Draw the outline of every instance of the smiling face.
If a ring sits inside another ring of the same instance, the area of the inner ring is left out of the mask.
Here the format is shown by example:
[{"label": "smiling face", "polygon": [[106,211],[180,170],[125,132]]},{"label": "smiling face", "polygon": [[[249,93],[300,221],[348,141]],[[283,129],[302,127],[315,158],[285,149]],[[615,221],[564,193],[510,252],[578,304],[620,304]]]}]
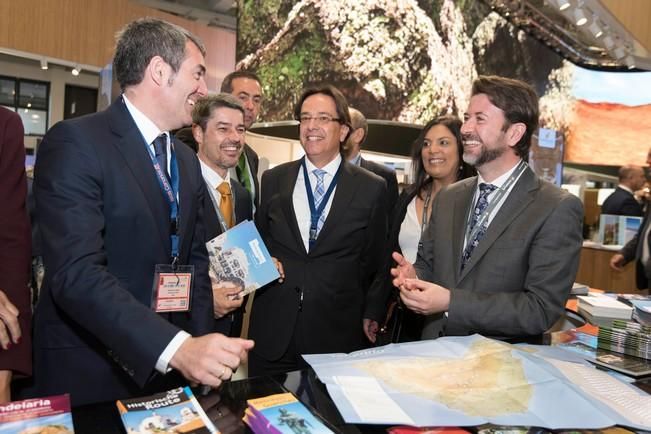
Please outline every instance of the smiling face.
[{"label": "smiling face", "polygon": [[259,82],[251,78],[245,77],[239,77],[232,80],[232,90],[231,94],[240,100],[245,110],[245,115],[244,119],[246,129],[249,129],[256,120],[260,111],[262,99],[262,90]]},{"label": "smiling face", "polygon": [[456,181],[458,171],[460,164],[458,150],[459,145],[455,136],[444,124],[436,124],[426,133],[421,151],[423,166],[428,175],[446,185]]},{"label": "smiling face", "polygon": [[167,115],[166,125],[162,129],[167,130],[171,130],[183,127],[192,123],[192,119],[191,115],[193,107],[197,99],[207,94],[207,87],[205,81],[205,65],[204,58],[197,46],[193,42],[187,41],[185,49],[185,57],[177,73],[173,72],[172,68],[168,65],[168,75],[166,83],[163,90],[164,94],[163,99],[165,103]]},{"label": "smiling face", "polygon": [[[340,151],[340,143],[344,141],[348,133],[348,126],[340,123],[337,116],[335,100],[328,95],[317,93],[306,98],[301,106],[300,117],[310,117],[311,119],[300,122],[300,141],[307,157],[314,165],[320,168],[332,161]],[[326,121],[320,121],[316,118],[330,119]]]},{"label": "smiling face", "polygon": [[237,163],[243,148],[245,128],[243,115],[240,110],[224,107],[220,107],[213,110],[210,117],[207,121],[205,131],[197,124],[193,125],[193,135],[198,144],[198,156],[201,160],[224,178],[229,168],[235,167]]},{"label": "smiling face", "polygon": [[471,99],[467,112],[464,116],[464,122],[461,128],[464,148],[463,158],[465,162],[478,168],[499,158],[510,149],[506,139],[508,127],[505,132],[506,119],[502,110],[492,104],[486,94],[476,94]]}]

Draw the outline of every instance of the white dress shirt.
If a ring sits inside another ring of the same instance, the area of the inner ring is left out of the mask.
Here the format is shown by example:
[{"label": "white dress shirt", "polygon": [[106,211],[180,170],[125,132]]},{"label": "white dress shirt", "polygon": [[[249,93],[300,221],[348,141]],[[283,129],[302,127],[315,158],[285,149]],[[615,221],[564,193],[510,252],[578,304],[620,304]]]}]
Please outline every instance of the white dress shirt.
[{"label": "white dress shirt", "polygon": [[[124,93],[122,96],[126,106],[135,123],[152,152],[154,151],[153,142],[158,136],[164,133],[167,138],[167,170],[170,174],[171,143],[169,133],[160,131],[158,127],[129,101]],[[169,362],[183,342],[192,336],[181,329],[170,342],[159,357],[155,366],[156,370],[164,374],[170,371]]]},{"label": "white dress shirt", "polygon": [[[299,170],[293,194],[293,204],[296,217],[300,232],[306,251],[309,251],[309,231],[311,223],[311,215],[302,166]],[[327,191],[342,161],[342,156],[338,153],[335,159],[321,169],[326,171],[324,177],[324,190]],[[317,167],[313,164],[305,156],[305,162],[312,191],[316,187],[317,179],[313,172]],[[336,186],[332,192],[324,208],[323,212],[327,216],[331,207],[332,202],[336,192]]]},{"label": "white dress shirt", "polygon": [[415,263],[422,231],[421,226],[418,220],[416,205],[416,200],[417,196],[414,197],[407,206],[405,217],[401,224],[399,235],[399,244],[402,254],[409,263]]}]

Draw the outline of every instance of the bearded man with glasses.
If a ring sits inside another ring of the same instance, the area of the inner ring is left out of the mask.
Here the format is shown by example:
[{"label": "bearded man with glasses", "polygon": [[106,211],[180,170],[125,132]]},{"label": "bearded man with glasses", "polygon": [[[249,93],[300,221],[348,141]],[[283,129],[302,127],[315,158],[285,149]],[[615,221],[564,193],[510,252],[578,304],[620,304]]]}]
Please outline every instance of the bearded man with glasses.
[{"label": "bearded man with glasses", "polygon": [[365,347],[374,336],[384,309],[384,301],[367,291],[381,262],[387,223],[386,183],[383,179],[346,161],[341,156],[342,146],[350,133],[351,121],[346,100],[339,90],[330,85],[305,90],[296,107],[295,115],[299,123],[300,141],[305,153],[303,158],[276,167],[263,173],[260,206],[256,215],[256,224],[272,255],[284,263],[285,282],[270,284],[256,293],[251,316],[250,336],[256,343],[256,352],[250,355],[249,375],[275,374],[307,367],[300,354],[354,351]]}]

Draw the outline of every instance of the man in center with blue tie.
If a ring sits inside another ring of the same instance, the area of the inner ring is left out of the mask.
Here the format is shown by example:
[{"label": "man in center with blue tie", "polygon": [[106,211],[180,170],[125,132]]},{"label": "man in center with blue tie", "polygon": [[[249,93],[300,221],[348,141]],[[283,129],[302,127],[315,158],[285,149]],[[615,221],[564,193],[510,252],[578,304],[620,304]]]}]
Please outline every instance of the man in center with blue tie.
[{"label": "man in center with blue tie", "polygon": [[532,87],[520,81],[496,76],[483,76],[474,81],[470,102],[461,128],[464,149],[463,160],[477,169],[478,175],[456,183],[441,191],[434,202],[429,226],[423,237],[415,265],[410,264],[398,253],[392,254],[398,265],[391,270],[405,306],[427,316],[422,334],[424,340],[445,335],[467,335],[475,333],[512,340],[531,339],[545,332],[561,315],[576,274],[582,242],[583,209],[579,199],[536,176],[526,163],[533,134],[537,132],[539,114],[538,99]]},{"label": "man in center with blue tie", "polygon": [[381,261],[387,223],[386,184],[383,179],[343,160],[340,148],[349,134],[351,122],[347,103],[342,93],[330,84],[305,90],[296,107],[295,115],[299,123],[299,136],[306,157],[269,169],[262,177],[260,206],[256,214],[256,224],[271,254],[283,263],[285,274],[285,282],[271,284],[257,291],[253,304],[249,337],[256,342],[256,352],[249,357],[249,375],[274,374],[307,367],[300,354],[355,351],[368,345],[368,338],[377,331],[377,323],[384,310],[384,300],[367,291]]}]

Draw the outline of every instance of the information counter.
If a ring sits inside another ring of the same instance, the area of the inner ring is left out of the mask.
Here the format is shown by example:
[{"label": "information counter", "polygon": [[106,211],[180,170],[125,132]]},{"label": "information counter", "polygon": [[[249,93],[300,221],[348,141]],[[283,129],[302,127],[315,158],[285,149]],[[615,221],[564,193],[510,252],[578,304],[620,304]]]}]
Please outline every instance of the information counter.
[{"label": "information counter", "polygon": [[592,288],[599,288],[606,292],[627,293],[640,293],[636,286],[635,277],[635,265],[634,261],[627,264],[622,272],[617,272],[611,269],[609,265],[610,259],[620,249],[615,249],[590,242],[584,242],[581,252],[579,269],[575,281],[586,285]]}]

